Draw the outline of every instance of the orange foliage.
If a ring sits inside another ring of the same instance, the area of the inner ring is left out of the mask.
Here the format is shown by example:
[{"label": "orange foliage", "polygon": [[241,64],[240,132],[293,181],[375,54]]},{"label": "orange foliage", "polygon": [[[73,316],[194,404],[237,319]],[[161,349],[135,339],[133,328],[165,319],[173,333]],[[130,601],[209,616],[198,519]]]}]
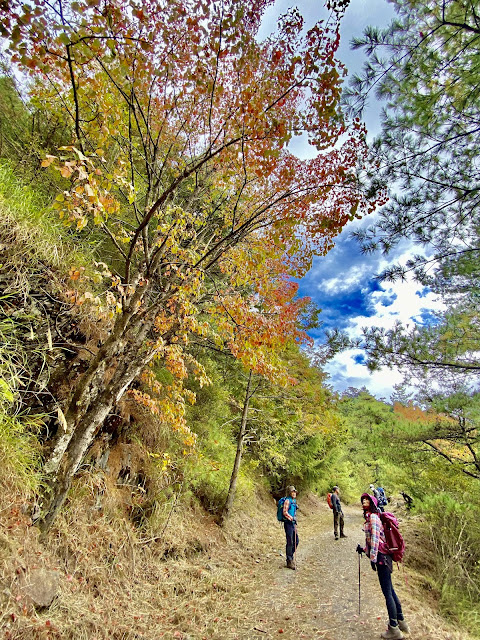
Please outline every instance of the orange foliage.
[{"label": "orange foliage", "polygon": [[[271,0],[224,0],[221,4],[203,0],[113,0],[100,4],[95,0],[65,0],[60,10],[39,0],[0,4],[0,33],[9,40],[8,52],[16,65],[32,77],[32,99],[71,129],[73,140],[41,163],[47,171],[58,171],[65,182],[53,205],[75,234],[92,233],[109,247],[96,278],[106,286],[102,295],[68,293],[70,298],[112,318],[112,335],[119,335],[115,350],[106,340],[90,365],[97,368],[104,357],[120,372],[112,377],[118,389],[127,389],[140,357],[146,364],[160,358],[176,382],[169,387],[150,384],[156,399],[134,392],[137,399],[184,429],[182,380],[191,372],[204,378],[200,365],[187,359],[186,351],[192,335],[213,338],[219,346],[226,346],[247,368],[277,381],[292,382],[277,354],[290,341],[309,342],[300,322],[309,300],[298,300],[295,279],[307,273],[314,256],[326,254],[347,222],[371,212],[386,195],[363,194],[360,174],[367,157],[364,127],[358,121],[347,126],[338,104],[344,71],[335,58],[339,43],[339,19],[347,0],[330,0],[333,16],[304,33],[301,14],[294,8],[280,19],[276,32],[261,43],[256,36],[262,15]],[[66,416],[79,429],[89,429],[76,407],[86,414],[98,398],[87,385],[89,397],[77,397]],[[289,141],[302,132],[317,152],[312,159],[300,160],[289,151]],[[103,388],[102,401],[110,404],[119,399],[112,387],[111,398]],[[83,276],[74,266],[70,275],[73,282]]]}]

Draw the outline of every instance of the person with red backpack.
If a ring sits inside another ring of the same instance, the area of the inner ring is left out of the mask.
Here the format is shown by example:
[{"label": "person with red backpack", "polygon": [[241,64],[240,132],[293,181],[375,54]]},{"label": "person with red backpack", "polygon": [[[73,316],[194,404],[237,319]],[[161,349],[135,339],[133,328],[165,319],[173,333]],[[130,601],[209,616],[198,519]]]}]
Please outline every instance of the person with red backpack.
[{"label": "person with red backpack", "polygon": [[[344,533],[344,516],[340,500],[340,492],[338,486],[334,486],[332,490],[331,498],[334,520],[334,537],[336,541],[340,538],[348,538]],[[338,530],[340,527],[340,537]]]},{"label": "person with red backpack", "polygon": [[393,558],[387,543],[384,526],[379,511],[376,498],[364,492],[361,497],[361,502],[365,519],[364,530],[366,539],[364,548],[358,543],[356,551],[360,554],[365,553],[370,560],[372,568],[377,573],[382,591],[385,598],[389,618],[388,629],[380,636],[387,640],[400,640],[404,637],[403,633],[409,633],[409,628],[404,618],[401,603],[393,587],[391,575],[393,566]]}]

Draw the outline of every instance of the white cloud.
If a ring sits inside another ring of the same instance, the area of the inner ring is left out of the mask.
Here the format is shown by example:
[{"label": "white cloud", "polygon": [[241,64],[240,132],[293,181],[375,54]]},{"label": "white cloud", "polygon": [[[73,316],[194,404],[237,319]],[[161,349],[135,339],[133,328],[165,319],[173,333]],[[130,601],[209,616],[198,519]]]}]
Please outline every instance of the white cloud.
[{"label": "white cloud", "polygon": [[[424,311],[442,311],[445,307],[439,298],[431,293],[417,295],[421,288],[416,282],[408,281],[385,286],[385,291],[375,291],[370,294],[369,299],[375,310],[374,314],[370,316],[359,315],[350,318],[346,330],[347,334],[353,339],[361,336],[364,328],[380,327],[387,330],[392,328],[399,320],[402,324],[412,326],[414,317],[418,319]],[[396,369],[383,368],[372,373],[362,363],[355,360],[363,352],[358,349],[351,349],[338,354],[324,368],[329,375],[332,386],[338,391],[342,391],[351,386],[358,388],[365,386],[374,396],[389,398],[395,385],[401,382],[403,378],[402,374]],[[389,302],[388,306],[383,305],[385,301]]]},{"label": "white cloud", "polygon": [[[392,328],[397,321],[405,325],[411,325],[426,311],[441,311],[446,307],[434,294],[428,293],[420,297],[417,293],[422,290],[418,283],[407,281],[393,284],[384,288],[385,292],[374,292],[370,293],[370,300],[375,312],[371,317],[359,316],[350,318],[347,332],[352,337],[360,336],[362,327],[378,327],[386,329]],[[387,307],[383,304],[387,295],[391,301],[396,295],[394,300]]]},{"label": "white cloud", "polygon": [[372,373],[363,365],[355,361],[355,357],[362,354],[362,351],[358,349],[350,349],[339,354],[327,364],[324,368],[329,375],[329,382],[336,391],[343,391],[349,387],[361,388],[366,387],[375,397],[389,399],[395,385],[402,381],[402,374],[396,370],[390,370],[385,367],[378,371]]},{"label": "white cloud", "polygon": [[363,264],[364,265],[359,265],[347,272],[344,272],[337,276],[324,280],[320,280],[317,285],[317,289],[322,289],[324,292],[329,294],[346,292],[359,287],[366,277],[371,276],[372,270],[371,265]]}]

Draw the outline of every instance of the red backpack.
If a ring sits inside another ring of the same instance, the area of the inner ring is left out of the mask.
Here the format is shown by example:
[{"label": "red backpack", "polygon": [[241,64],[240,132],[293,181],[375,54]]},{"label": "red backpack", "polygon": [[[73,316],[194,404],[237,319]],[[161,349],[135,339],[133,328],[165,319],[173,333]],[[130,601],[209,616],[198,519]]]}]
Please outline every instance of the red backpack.
[{"label": "red backpack", "polygon": [[399,530],[399,524],[394,514],[387,512],[380,512],[379,514],[384,530],[387,545],[389,549],[389,553],[395,562],[401,562],[405,551],[405,542]]},{"label": "red backpack", "polygon": [[332,496],[332,494],[331,493],[327,493],[326,498],[328,505],[331,508],[329,509],[333,509]]}]

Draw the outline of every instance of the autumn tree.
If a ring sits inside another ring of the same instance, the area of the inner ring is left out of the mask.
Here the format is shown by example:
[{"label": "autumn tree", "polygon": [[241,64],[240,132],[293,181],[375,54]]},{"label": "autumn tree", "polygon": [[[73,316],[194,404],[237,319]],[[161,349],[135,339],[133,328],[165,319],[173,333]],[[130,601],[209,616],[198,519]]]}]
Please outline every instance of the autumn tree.
[{"label": "autumn tree", "polygon": [[[72,478],[107,415],[136,378],[155,360],[161,360],[176,378],[160,409],[185,425],[182,411],[172,407],[182,399],[182,382],[190,370],[202,377],[201,367],[187,358],[185,349],[191,335],[211,333],[247,365],[259,371],[270,367],[260,348],[267,335],[272,345],[276,335],[295,325],[295,290],[288,277],[305,274],[313,255],[326,253],[347,220],[371,210],[375,204],[362,193],[357,172],[365,157],[363,128],[357,123],[347,130],[338,102],[342,74],[334,60],[339,41],[338,12],[303,35],[301,15],[293,9],[280,19],[277,31],[262,43],[255,38],[267,0],[213,3],[202,0],[153,0],[146,2],[111,0],[101,5],[91,0],[20,3],[14,0],[1,6],[1,29],[14,65],[30,77],[30,98],[71,127],[72,141],[42,163],[49,172],[59,172],[65,182],[54,203],[61,217],[79,239],[88,233],[89,243],[97,243],[98,287],[80,294],[73,285],[70,294],[110,322],[106,339],[100,341],[84,372],[75,379],[71,396],[61,409],[61,428],[45,469],[51,478],[52,497],[43,522],[48,527],[66,498]],[[287,151],[290,139],[303,132],[318,152],[312,160],[300,160]],[[265,291],[267,268],[272,277]]]}]

